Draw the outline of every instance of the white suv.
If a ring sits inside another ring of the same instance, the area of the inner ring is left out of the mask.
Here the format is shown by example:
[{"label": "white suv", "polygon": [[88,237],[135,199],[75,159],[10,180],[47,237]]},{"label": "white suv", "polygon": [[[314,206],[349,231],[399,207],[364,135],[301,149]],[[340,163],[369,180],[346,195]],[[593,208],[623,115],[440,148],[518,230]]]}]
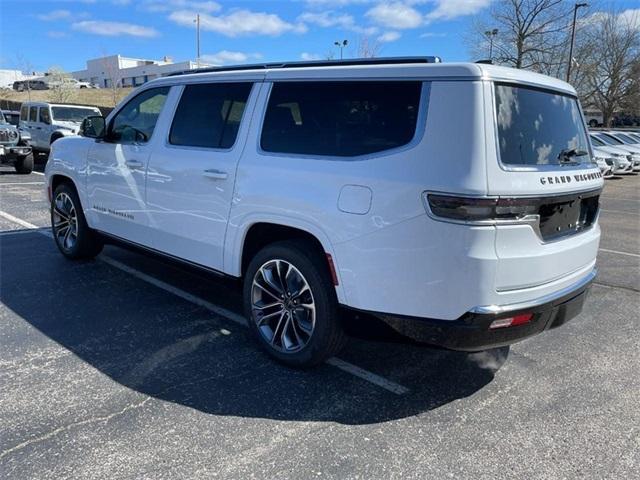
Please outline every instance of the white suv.
[{"label": "white suv", "polygon": [[560,80],[524,71],[479,64],[445,64],[413,58],[219,68],[156,79],[135,91],[105,119],[93,116],[85,121],[80,135],[55,142],[46,169],[54,236],[61,253],[70,258],[95,256],[105,241],[125,242],[233,277],[243,277],[246,314],[255,337],[271,355],[292,366],[311,366],[334,354],[345,342],[339,314],[341,307],[376,315],[401,333],[434,345],[471,352],[506,344],[560,325],[579,313],[594,274],[600,234],[597,222],[602,176],[593,158],[575,89]]}]

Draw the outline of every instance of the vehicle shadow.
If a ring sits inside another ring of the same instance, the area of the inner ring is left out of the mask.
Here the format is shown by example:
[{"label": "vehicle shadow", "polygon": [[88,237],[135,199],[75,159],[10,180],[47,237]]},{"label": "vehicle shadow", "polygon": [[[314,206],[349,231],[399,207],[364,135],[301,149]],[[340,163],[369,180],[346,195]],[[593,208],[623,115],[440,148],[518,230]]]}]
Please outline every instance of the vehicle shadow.
[{"label": "vehicle shadow", "polygon": [[[84,362],[121,385],[153,397],[215,415],[298,421],[325,421],[353,425],[377,423],[417,415],[473,394],[489,383],[507,358],[510,349],[506,348],[475,354],[467,354],[396,343],[382,343],[359,339],[353,340],[341,358],[409,388],[409,394],[397,395],[329,365],[306,371],[293,370],[277,364],[257,349],[249,337],[247,329],[148,284],[99,260],[77,263],[67,261],[54,250],[51,240],[41,235],[25,233],[0,237],[0,299],[8,313],[0,330],[1,359],[30,346],[26,344],[33,335],[24,333],[19,341],[2,334],[2,328],[25,330],[25,322],[73,354],[63,362],[55,362],[58,369],[70,368],[65,362]],[[163,280],[171,282],[174,272],[166,271]],[[81,381],[68,388],[84,389]],[[205,299],[214,302],[216,293]]]}]

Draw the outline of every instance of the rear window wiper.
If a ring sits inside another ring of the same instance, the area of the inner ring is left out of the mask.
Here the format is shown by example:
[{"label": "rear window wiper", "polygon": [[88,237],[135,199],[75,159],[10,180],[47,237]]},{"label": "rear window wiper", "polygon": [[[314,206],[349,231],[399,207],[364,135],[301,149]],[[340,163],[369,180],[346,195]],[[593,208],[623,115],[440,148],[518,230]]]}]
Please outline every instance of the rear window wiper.
[{"label": "rear window wiper", "polygon": [[570,164],[574,165],[579,163],[574,160],[575,157],[579,157],[581,156],[588,155],[588,152],[583,150],[579,150],[575,148],[570,149],[562,149],[557,158],[558,158],[560,164],[566,165]]}]

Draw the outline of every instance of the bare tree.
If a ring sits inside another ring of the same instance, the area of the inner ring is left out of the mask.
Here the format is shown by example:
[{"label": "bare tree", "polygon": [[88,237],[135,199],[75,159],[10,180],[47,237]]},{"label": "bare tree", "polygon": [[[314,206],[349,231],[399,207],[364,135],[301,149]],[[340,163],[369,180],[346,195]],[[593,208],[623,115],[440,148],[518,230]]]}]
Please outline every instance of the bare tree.
[{"label": "bare tree", "polygon": [[49,95],[51,101],[58,103],[67,103],[73,96],[75,88],[72,82],[72,76],[59,67],[50,67],[46,75],[49,87],[50,94]]},{"label": "bare tree", "polygon": [[622,14],[615,10],[593,14],[585,28],[585,40],[580,49],[584,52],[585,64],[582,68],[584,72],[584,81],[579,87],[581,95],[587,102],[599,108],[602,112],[605,126],[610,126],[614,113],[623,108],[627,109],[640,95],[639,75],[640,71],[640,18],[626,12]]},{"label": "bare tree", "polygon": [[[564,49],[570,24],[570,18],[573,5],[563,0],[498,0],[489,11],[489,15],[476,22],[473,36],[470,42],[475,55],[481,54],[485,56],[482,51],[489,43],[485,31],[497,29],[498,33],[493,40],[494,59],[497,63],[518,68],[532,69],[546,73],[550,69],[556,68],[562,63],[560,52]],[[478,38],[483,39],[479,43]]]},{"label": "bare tree", "polygon": [[381,49],[381,44],[376,40],[372,40],[367,36],[361,36],[358,42],[357,49],[357,58],[373,58],[378,57]]},{"label": "bare tree", "polygon": [[102,65],[106,77],[108,81],[106,86],[111,90],[113,108],[117,105],[119,98],[119,91],[122,86],[122,74],[120,68],[119,62],[114,63],[108,61],[109,57],[103,54]]},{"label": "bare tree", "polygon": [[[23,75],[27,75],[30,79],[33,74],[33,65],[23,54],[19,53],[16,57],[16,64],[17,68],[21,71]],[[28,94],[28,100],[31,101],[31,84],[28,80],[25,84]]]}]

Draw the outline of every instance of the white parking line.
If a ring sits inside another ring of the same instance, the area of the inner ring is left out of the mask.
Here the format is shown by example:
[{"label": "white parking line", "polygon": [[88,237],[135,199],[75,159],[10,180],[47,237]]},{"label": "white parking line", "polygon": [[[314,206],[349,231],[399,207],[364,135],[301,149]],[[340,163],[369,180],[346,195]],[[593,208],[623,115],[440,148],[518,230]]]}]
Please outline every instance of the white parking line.
[{"label": "white parking line", "polygon": [[637,213],[637,212],[626,211],[618,210],[600,209],[600,212],[615,213],[620,214],[633,215]]},{"label": "white parking line", "polygon": [[[247,326],[246,319],[242,316],[205,300],[122,263],[103,254],[98,259],[111,266],[127,273],[170,293],[241,325]],[[332,357],[326,363],[359,378],[395,394],[403,395],[411,391],[408,388],[336,357]],[[0,215],[4,218],[50,238],[52,235],[50,229],[43,229],[0,210]]]},{"label": "white parking line", "polygon": [[46,175],[44,173],[36,171],[32,171],[33,174],[42,176]]},{"label": "white parking line", "polygon": [[10,221],[29,229],[37,229],[40,228],[31,223],[25,221],[7,213],[3,211],[0,211],[0,217],[2,217]]},{"label": "white parking line", "polygon": [[2,182],[4,183],[0,183],[0,186],[5,185],[43,185],[46,183],[44,182]]},{"label": "white parking line", "polygon": [[606,249],[602,248],[599,248],[599,250],[604,252],[611,253],[628,256],[640,258],[640,254],[636,254],[627,252],[623,252],[619,251]]}]

